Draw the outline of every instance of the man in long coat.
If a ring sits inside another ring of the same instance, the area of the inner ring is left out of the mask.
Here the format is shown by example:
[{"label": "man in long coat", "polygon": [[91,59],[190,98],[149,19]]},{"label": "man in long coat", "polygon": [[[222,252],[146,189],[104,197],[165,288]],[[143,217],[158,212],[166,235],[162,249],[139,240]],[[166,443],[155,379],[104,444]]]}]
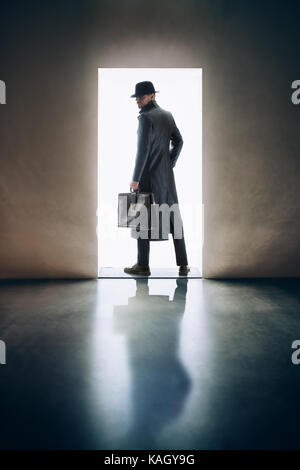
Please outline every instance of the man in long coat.
[{"label": "man in long coat", "polygon": [[[155,90],[152,82],[144,81],[136,84],[134,97],[140,110],[138,118],[139,122],[136,160],[130,188],[143,192],[150,192],[154,194],[155,204],[159,205],[167,205],[170,209],[169,232],[173,237],[177,265],[179,266],[179,275],[187,275],[189,271],[183,229],[181,229],[180,238],[176,232],[174,238],[174,218],[182,223],[178,204],[178,200],[173,170],[182,148],[183,140],[179,130],[171,113],[161,108],[155,100]],[[132,274],[150,275],[149,261],[150,241],[161,240],[168,240],[168,235],[162,230],[162,213],[159,213],[159,228],[154,239],[151,230],[146,238],[141,237],[137,229],[132,229],[131,236],[137,239],[138,255],[137,263],[131,267],[124,268],[125,273]],[[177,210],[173,211],[172,206]]]}]

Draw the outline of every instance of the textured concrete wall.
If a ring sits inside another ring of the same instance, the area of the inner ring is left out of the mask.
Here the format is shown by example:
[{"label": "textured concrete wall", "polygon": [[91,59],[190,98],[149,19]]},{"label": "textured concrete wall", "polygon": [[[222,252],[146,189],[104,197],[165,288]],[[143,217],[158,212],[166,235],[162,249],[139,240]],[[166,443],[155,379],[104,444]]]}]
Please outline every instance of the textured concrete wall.
[{"label": "textured concrete wall", "polygon": [[0,16],[5,19],[4,28],[0,31],[1,59],[0,78],[6,82],[6,104],[0,107],[0,143],[1,161],[0,184],[0,278],[47,278],[92,277],[97,275],[96,201],[97,187],[97,71],[90,69],[85,59],[87,47],[84,29],[86,25],[84,4],[72,7],[56,2],[52,5],[48,2],[21,1],[9,5]]},{"label": "textured concrete wall", "polygon": [[[299,128],[300,108],[291,103],[291,82],[300,78],[298,21],[299,10],[291,0],[283,2],[231,0],[212,0],[153,1],[150,10],[148,2],[129,0],[111,2],[96,0],[29,1],[1,2],[0,48],[0,79],[6,83],[6,104],[0,106],[0,147],[1,161],[0,184],[0,278],[42,277],[96,277],[97,271],[96,207],[97,203],[97,67],[203,67],[203,198],[205,206],[204,228],[203,273],[205,277],[233,277],[300,276],[299,157]],[[186,89],[187,104],[192,98]]]},{"label": "textured concrete wall", "polygon": [[208,277],[261,277],[300,276],[300,205],[299,194],[300,160],[299,156],[300,144],[299,124],[300,120],[300,108],[291,103],[291,82],[300,77],[299,64],[296,59],[299,55],[299,33],[296,24],[299,20],[299,10],[295,12],[295,3],[280,4],[273,2],[263,2],[256,6],[256,2],[232,2],[231,16],[222,22],[223,34],[218,30],[218,50],[207,59],[204,78],[204,110],[203,173],[205,213],[204,257],[203,276]]}]

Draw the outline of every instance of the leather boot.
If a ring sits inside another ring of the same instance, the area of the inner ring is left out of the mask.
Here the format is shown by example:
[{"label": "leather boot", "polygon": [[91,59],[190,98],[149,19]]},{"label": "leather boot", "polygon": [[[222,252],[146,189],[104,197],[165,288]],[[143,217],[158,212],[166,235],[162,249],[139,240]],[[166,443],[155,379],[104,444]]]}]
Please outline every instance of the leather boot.
[{"label": "leather boot", "polygon": [[189,266],[180,266],[179,269],[179,275],[186,276],[190,270]]},{"label": "leather boot", "polygon": [[130,267],[125,267],[124,270],[125,273],[130,274],[146,275],[147,276],[151,275],[150,269],[149,266],[142,266],[137,263]]}]

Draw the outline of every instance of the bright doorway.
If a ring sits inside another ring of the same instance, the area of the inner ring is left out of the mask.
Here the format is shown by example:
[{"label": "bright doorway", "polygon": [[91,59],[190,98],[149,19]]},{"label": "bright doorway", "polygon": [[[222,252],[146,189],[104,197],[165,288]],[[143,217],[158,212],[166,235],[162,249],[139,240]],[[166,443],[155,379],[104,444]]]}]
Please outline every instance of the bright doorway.
[{"label": "bright doorway", "polygon": [[[129,185],[133,171],[136,153],[138,119],[139,111],[135,99],[129,96],[134,93],[136,83],[145,80],[150,80],[160,92],[156,94],[156,100],[160,107],[172,112],[176,123],[182,135],[184,143],[174,171],[180,210],[182,217],[189,265],[202,275],[203,218],[202,203],[202,68],[149,68],[145,69],[135,68],[98,68],[98,270],[99,274],[108,268],[121,273],[124,267],[134,264],[137,260],[137,243],[130,235],[130,229],[117,227],[117,213],[118,193],[129,192]],[[172,236],[170,235],[169,241],[154,242],[150,243],[150,265],[152,274],[154,268],[166,268],[177,272]]]}]

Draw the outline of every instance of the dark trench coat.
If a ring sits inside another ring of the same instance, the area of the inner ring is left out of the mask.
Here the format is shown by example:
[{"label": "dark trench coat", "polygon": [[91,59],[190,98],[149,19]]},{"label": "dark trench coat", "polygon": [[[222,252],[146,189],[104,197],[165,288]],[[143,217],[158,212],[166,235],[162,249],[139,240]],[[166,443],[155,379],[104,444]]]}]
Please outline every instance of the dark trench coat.
[{"label": "dark trench coat", "polygon": [[[179,130],[171,113],[161,108],[155,100],[150,102],[140,110],[138,118],[139,122],[137,133],[137,151],[132,180],[139,182],[139,192],[153,192],[156,204],[168,204],[170,208],[174,204],[178,205],[178,199],[173,169],[181,151],[183,144],[183,140]],[[159,213],[159,236],[153,239],[153,234],[149,229],[148,236],[150,241],[168,240],[168,234],[163,234],[162,229],[162,217]],[[138,238],[137,229],[131,229],[131,237]],[[177,206],[177,213],[181,221],[179,206]],[[173,220],[173,215],[171,210],[171,219]]]}]

